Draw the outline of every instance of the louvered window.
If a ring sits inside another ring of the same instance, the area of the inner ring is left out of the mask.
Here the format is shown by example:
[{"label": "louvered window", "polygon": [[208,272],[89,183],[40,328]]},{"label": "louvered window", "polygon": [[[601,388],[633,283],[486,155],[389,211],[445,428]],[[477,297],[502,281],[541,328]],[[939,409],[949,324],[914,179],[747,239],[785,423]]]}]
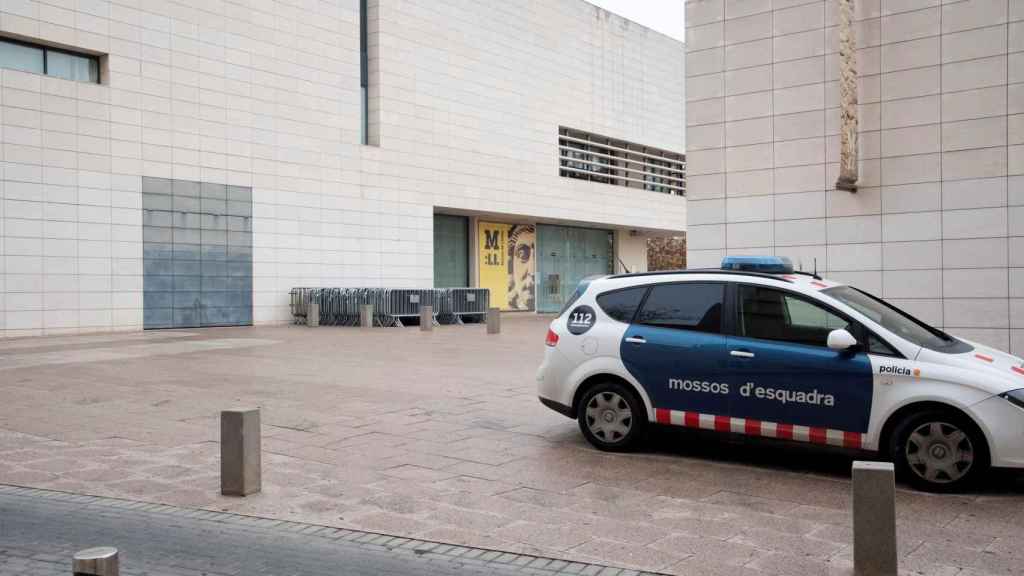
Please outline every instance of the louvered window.
[{"label": "louvered window", "polygon": [[685,155],[569,128],[561,127],[559,131],[560,171],[561,176],[676,195],[685,195]]}]

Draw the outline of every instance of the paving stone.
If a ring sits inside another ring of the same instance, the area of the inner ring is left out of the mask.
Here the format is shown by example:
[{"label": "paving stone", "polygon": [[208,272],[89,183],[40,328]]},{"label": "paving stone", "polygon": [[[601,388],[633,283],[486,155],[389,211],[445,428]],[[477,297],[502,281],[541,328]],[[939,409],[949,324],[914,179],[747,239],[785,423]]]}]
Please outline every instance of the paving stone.
[{"label": "paving stone", "polygon": [[782,553],[770,553],[756,559],[745,566],[765,573],[780,576],[830,576],[833,570],[828,561],[804,556]]},{"label": "paving stone", "polygon": [[666,537],[650,545],[654,549],[699,560],[709,560],[724,565],[741,566],[766,553],[763,549],[743,543],[679,534],[675,534]]},{"label": "paving stone", "polygon": [[581,535],[571,526],[559,526],[520,521],[497,530],[493,533],[500,538],[515,541],[520,541],[532,545],[545,547],[560,550],[567,550],[585,542],[589,539]]},{"label": "paving stone", "polygon": [[603,562],[605,558],[616,557],[616,565],[644,570],[660,571],[684,558],[687,554],[677,554],[640,546],[607,540],[593,539],[573,549],[574,553],[581,554],[589,558],[593,558]]},{"label": "paving stone", "polygon": [[768,529],[750,528],[729,539],[730,542],[744,545],[765,550],[784,550],[789,554],[826,560],[846,546],[837,543]]}]

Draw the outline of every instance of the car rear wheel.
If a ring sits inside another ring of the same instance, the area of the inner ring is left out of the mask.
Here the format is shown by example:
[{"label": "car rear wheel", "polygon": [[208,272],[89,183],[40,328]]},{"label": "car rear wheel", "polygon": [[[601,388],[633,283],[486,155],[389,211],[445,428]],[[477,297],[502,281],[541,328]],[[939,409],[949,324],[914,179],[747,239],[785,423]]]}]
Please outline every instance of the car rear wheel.
[{"label": "car rear wheel", "polygon": [[616,382],[602,382],[588,389],[581,400],[578,412],[578,421],[584,437],[599,450],[618,452],[635,450],[642,442],[646,428],[647,419],[644,405],[628,387]]},{"label": "car rear wheel", "polygon": [[893,435],[891,454],[899,472],[909,483],[919,489],[934,492],[954,492],[962,490],[974,483],[989,468],[989,457],[986,441],[983,435],[969,419],[955,412],[938,410],[921,412],[911,415],[898,425]]}]

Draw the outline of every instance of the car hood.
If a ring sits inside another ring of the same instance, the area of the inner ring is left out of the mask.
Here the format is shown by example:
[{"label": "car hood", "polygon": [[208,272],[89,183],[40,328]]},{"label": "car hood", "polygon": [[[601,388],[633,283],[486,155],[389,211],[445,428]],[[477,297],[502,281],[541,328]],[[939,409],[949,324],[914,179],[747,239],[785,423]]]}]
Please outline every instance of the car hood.
[{"label": "car hood", "polygon": [[1016,389],[1024,388],[1024,362],[1021,358],[975,342],[960,338],[974,348],[968,352],[951,354],[923,348],[918,355],[918,361],[943,365],[969,372],[965,384],[997,394]]}]

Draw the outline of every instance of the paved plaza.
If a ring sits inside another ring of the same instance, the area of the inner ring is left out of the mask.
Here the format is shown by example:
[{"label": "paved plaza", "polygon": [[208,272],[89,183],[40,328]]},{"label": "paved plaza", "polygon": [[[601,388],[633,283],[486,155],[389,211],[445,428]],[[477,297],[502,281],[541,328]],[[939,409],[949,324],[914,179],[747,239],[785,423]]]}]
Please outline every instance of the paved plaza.
[{"label": "paved plaza", "polygon": [[[650,453],[627,455],[599,454],[582,440],[575,423],[542,407],[536,400],[534,374],[541,357],[547,320],[530,315],[505,315],[501,335],[487,336],[483,326],[440,327],[428,334],[412,329],[309,328],[293,326],[131,333],[0,341],[0,483],[248,515],[641,570],[699,575],[850,574],[852,566],[849,457],[806,450],[728,442],[690,433],[660,433]],[[981,493],[943,496],[898,490],[900,564],[907,574],[946,576],[1010,575],[1024,572],[1024,483],[1019,475],[1000,474]],[[263,493],[245,498],[219,496],[219,410],[250,405],[262,408],[264,461]]]},{"label": "paved plaza", "polygon": [[411,539],[321,526],[153,504],[14,487],[0,486],[0,576],[64,576],[75,551],[116,541],[122,573],[126,576],[276,576],[300,574],[307,576],[420,576],[424,574],[447,576],[644,576],[636,571]]}]

